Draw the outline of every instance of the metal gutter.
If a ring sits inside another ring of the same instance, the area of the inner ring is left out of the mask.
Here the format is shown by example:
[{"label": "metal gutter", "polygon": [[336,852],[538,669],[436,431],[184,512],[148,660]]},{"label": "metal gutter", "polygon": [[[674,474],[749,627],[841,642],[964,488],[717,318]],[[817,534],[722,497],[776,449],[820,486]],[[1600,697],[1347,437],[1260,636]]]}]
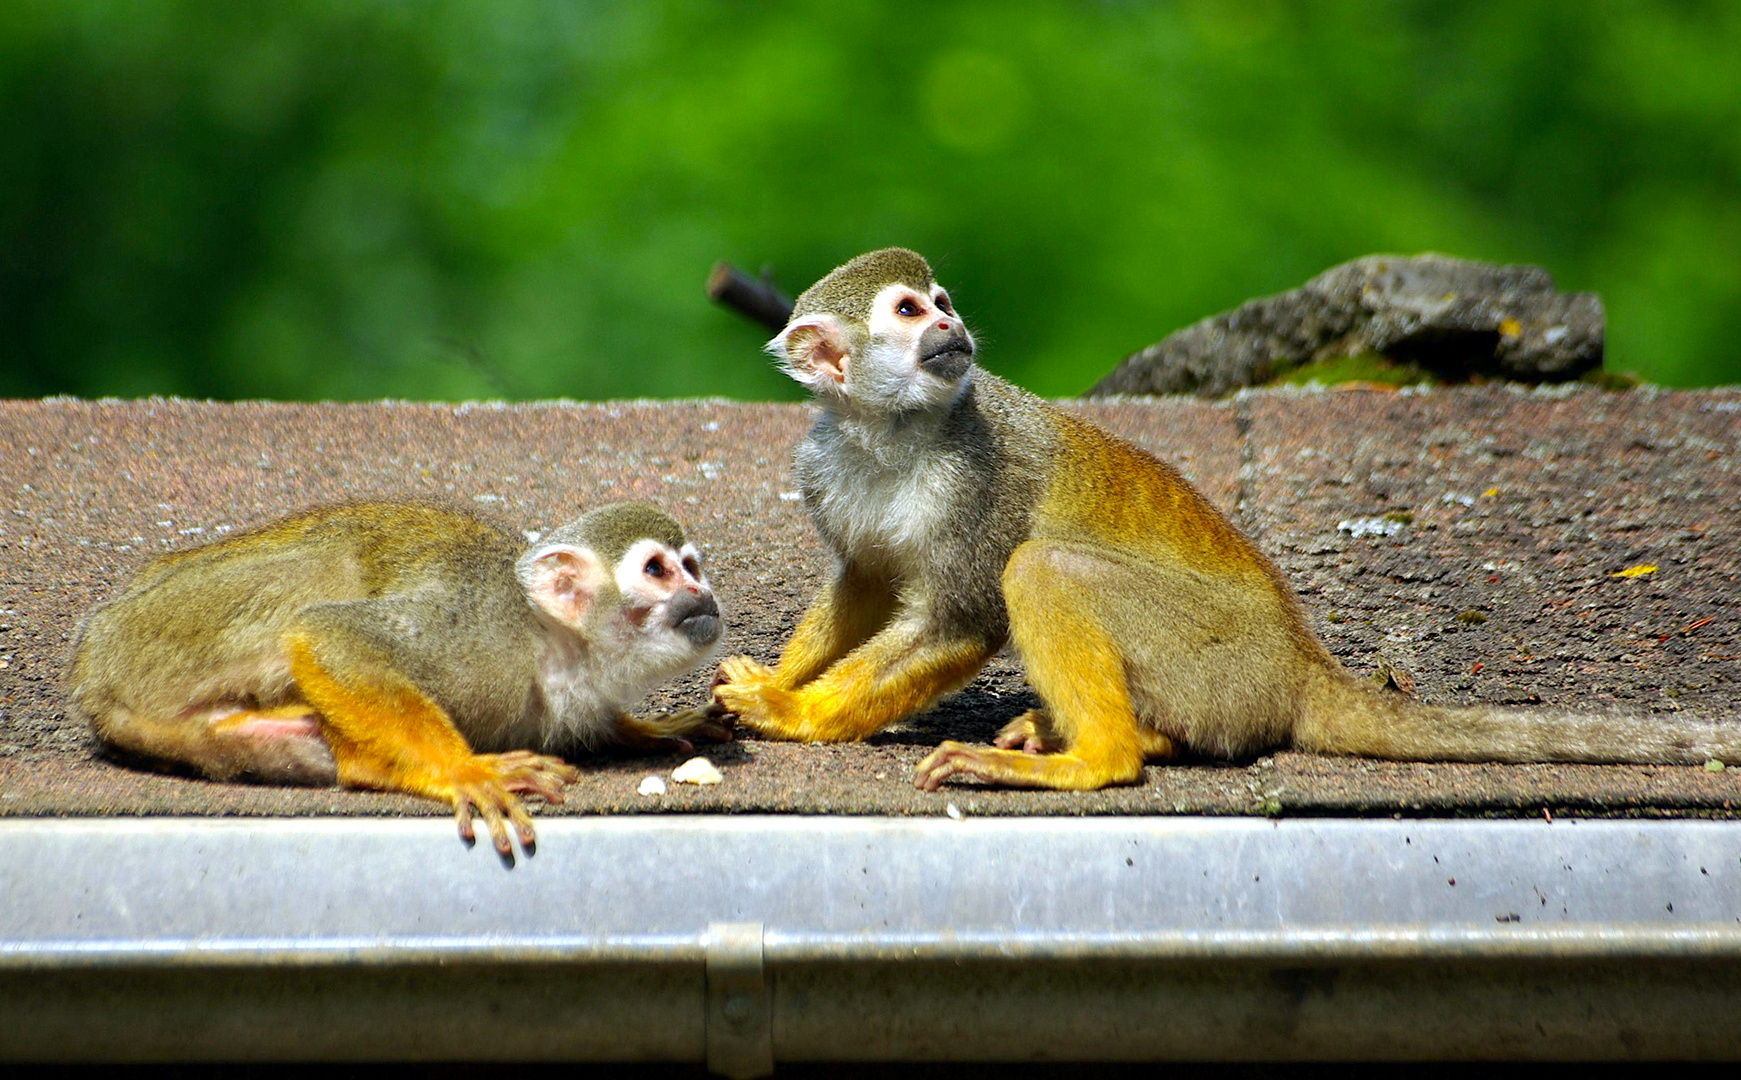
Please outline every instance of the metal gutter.
[{"label": "metal gutter", "polygon": [[538,853],[506,868],[487,847],[462,847],[447,820],[0,819],[0,1061],[483,1060],[703,1061],[728,1076],[760,1075],[782,1060],[1256,1060],[1741,1058],[1741,823],[1706,821],[1387,821],[1149,818],[933,819],[651,816],[543,819]]}]

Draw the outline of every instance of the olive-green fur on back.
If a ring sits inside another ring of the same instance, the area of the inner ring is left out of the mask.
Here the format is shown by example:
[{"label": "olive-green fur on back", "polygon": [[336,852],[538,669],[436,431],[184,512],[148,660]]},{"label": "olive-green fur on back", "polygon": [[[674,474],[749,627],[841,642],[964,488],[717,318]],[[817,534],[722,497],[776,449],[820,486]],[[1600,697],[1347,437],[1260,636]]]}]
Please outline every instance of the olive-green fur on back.
[{"label": "olive-green fur on back", "polygon": [[[182,566],[197,564],[217,570],[227,563],[255,562],[264,552],[283,558],[315,556],[305,564],[304,572],[336,584],[339,578],[349,582],[344,591],[358,590],[361,595],[374,595],[391,588],[394,579],[421,576],[419,572],[429,560],[512,558],[523,544],[499,526],[459,508],[423,502],[359,501],[301,511],[281,520],[206,545],[161,556],[146,565],[126,590],[126,594],[140,593]],[[364,544],[378,557],[356,561],[330,557],[359,549]]]},{"label": "olive-green fur on back", "polygon": [[859,255],[831,272],[802,293],[794,303],[792,319],[819,312],[833,314],[852,320],[864,320],[878,291],[890,284],[901,283],[927,293],[934,281],[930,267],[920,254],[898,247],[878,250]]},{"label": "olive-green fur on back", "polygon": [[[117,595],[94,610],[80,630],[68,676],[74,710],[98,714],[112,695],[122,695],[137,709],[168,709],[188,685],[211,687],[215,697],[231,679],[232,670],[259,669],[259,657],[278,653],[278,640],[310,605],[368,599],[403,590],[410,583],[438,580],[476,584],[475,596],[489,598],[497,616],[531,619],[514,582],[512,564],[523,542],[497,526],[461,510],[421,503],[359,502],[312,510],[197,548],[165,555],[148,563]],[[278,689],[288,691],[287,672]]]}]

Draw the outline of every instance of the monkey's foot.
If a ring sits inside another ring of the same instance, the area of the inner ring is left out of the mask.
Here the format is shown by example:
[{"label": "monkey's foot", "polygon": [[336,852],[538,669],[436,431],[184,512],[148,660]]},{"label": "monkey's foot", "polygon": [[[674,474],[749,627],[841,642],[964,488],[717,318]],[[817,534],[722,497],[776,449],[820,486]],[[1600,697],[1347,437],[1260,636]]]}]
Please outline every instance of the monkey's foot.
[{"label": "monkey's foot", "polygon": [[1131,782],[1141,776],[1142,761],[1139,755],[1128,761],[1111,759],[1095,764],[1071,753],[1032,754],[1014,750],[971,746],[952,740],[943,743],[915,767],[914,786],[923,791],[933,791],[954,776],[974,777],[997,785],[1065,790],[1094,790],[1111,784]]},{"label": "monkey's foot", "polygon": [[1004,726],[994,738],[993,743],[998,748],[1009,750],[1019,750],[1029,753],[1053,753],[1062,749],[1063,745],[1052,726],[1049,716],[1042,709],[1033,709],[1023,714]]},{"label": "monkey's foot", "polygon": [[721,713],[734,715],[740,724],[761,735],[775,738],[802,739],[806,737],[804,726],[800,723],[798,702],[794,693],[779,686],[775,670],[747,656],[735,656],[722,661],[713,684],[713,704]]},{"label": "monkey's foot", "polygon": [[535,849],[536,840],[532,820],[517,795],[536,794],[553,804],[563,801],[563,786],[579,778],[579,770],[556,758],[522,750],[498,754],[476,755],[466,778],[451,784],[451,797],[461,838],[474,842],[473,809],[484,818],[495,848],[505,859],[513,856],[506,823],[512,821],[522,848],[529,852]]},{"label": "monkey's foot", "polygon": [[730,682],[714,687],[714,699],[725,712],[735,715],[738,724],[766,737],[786,739],[806,739],[806,728],[801,722],[799,705],[795,694],[767,682]]},{"label": "monkey's foot", "polygon": [[712,684],[715,691],[715,702],[720,701],[717,692],[723,686],[774,685],[778,680],[774,669],[747,656],[740,655],[726,658],[720,663]]}]

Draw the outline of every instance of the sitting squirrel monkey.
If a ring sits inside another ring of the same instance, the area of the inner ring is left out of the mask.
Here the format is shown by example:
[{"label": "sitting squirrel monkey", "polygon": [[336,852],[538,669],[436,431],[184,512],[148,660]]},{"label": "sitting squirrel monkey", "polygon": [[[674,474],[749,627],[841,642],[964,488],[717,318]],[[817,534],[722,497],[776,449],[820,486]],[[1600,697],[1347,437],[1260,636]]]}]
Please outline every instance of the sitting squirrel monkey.
[{"label": "sitting squirrel monkey", "polygon": [[787,327],[767,346],[790,375],[813,392],[823,412],[796,451],[795,468],[808,511],[835,558],[835,574],[803,616],[774,668],[737,656],[720,664],[714,699],[756,733],[780,739],[827,741],[861,739],[964,686],[1009,639],[1043,705],[1005,726],[990,749],[946,741],[916,767],[915,784],[929,791],[956,775],[1019,786],[1088,790],[1139,779],[1145,759],[1167,759],[1182,750],[1236,757],[1276,747],[1394,759],[1701,763],[1711,758],[1741,761],[1741,733],[1711,725],[1472,708],[1431,707],[1368,690],[1347,674],[1307,627],[1303,609],[1279,570],[1173,467],[1103,430],[974,367],[975,343],[925,261],[911,250],[888,249],[857,256],[799,296]]},{"label": "sitting squirrel monkey", "polygon": [[528,850],[535,842],[532,822],[516,794],[531,792],[555,802],[578,772],[560,760],[534,751],[621,743],[644,749],[686,745],[686,736],[729,738],[729,730],[700,710],[640,720],[625,711],[652,687],[707,660],[724,627],[697,551],[669,515],[642,503],[602,506],[531,544],[465,511],[418,503],[360,502],[313,509],[220,542],[155,558],[113,599],[93,610],[79,636],[69,674],[70,711],[91,723],[101,743],[131,754],[192,767],[210,778],[374,788],[450,801],[465,840],[473,840],[472,808],[483,816],[498,852],[511,857],[506,817]]}]

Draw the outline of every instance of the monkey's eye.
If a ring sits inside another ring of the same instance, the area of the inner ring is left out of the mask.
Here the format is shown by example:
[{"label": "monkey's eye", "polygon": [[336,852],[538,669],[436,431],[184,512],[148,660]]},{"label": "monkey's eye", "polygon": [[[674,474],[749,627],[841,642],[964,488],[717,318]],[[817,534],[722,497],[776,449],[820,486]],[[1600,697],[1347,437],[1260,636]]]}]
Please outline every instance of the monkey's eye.
[{"label": "monkey's eye", "polygon": [[953,311],[950,299],[946,293],[938,293],[934,300],[939,309],[946,314],[953,314]]},{"label": "monkey's eye", "polygon": [[655,579],[661,579],[665,577],[667,572],[666,568],[663,563],[659,558],[653,558],[648,560],[644,568],[645,575]]},{"label": "monkey's eye", "polygon": [[910,298],[901,300],[896,309],[897,314],[908,317],[917,316],[920,312],[920,307]]},{"label": "monkey's eye", "polygon": [[700,568],[698,560],[692,557],[688,557],[684,559],[682,564],[685,570],[694,578],[699,579],[701,575]]}]

